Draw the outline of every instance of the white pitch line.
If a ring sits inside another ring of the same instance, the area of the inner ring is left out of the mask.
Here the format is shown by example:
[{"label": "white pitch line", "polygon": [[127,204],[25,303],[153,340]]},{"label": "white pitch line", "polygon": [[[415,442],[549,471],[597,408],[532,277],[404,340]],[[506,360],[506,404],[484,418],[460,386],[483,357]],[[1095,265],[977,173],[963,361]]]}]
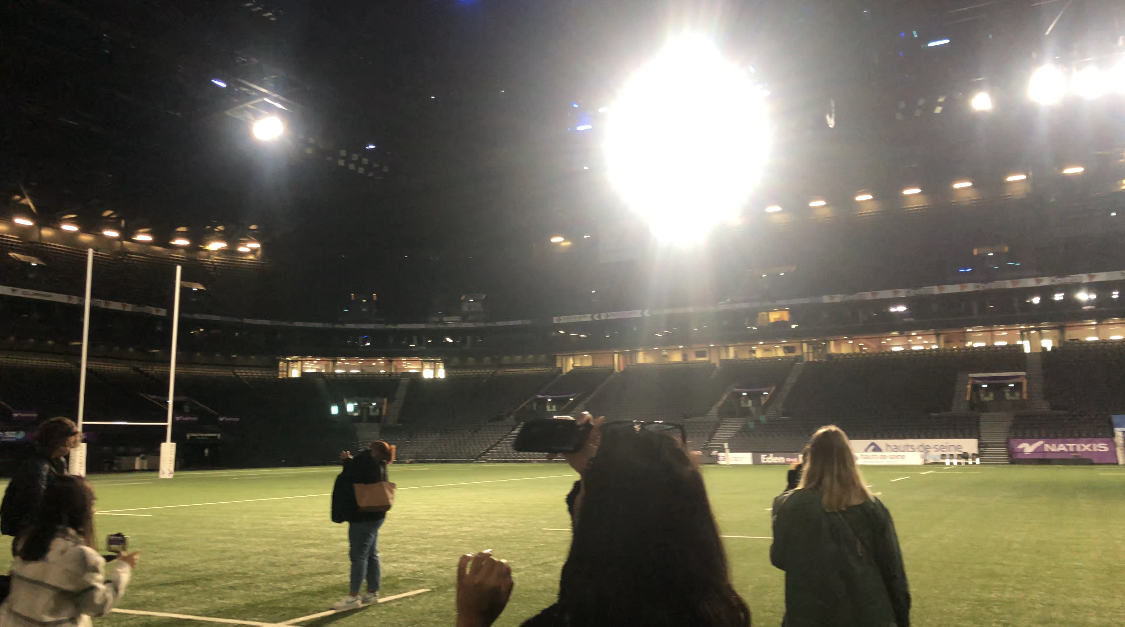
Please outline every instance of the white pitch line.
[{"label": "white pitch line", "polygon": [[111,611],[116,613],[179,619],[226,624],[241,625],[246,625],[254,627],[273,627],[276,623],[271,623],[230,619],[179,614],[115,608]]},{"label": "white pitch line", "polygon": [[[240,500],[156,506],[110,510],[99,513],[106,514],[113,514],[125,512],[143,511],[163,509],[246,503],[319,497],[330,496],[330,493],[315,494]],[[413,489],[418,489],[483,484],[553,478],[567,477],[570,475],[556,475],[552,476],[533,477],[493,480],[421,486],[398,487],[398,491]]]},{"label": "white pitch line", "polygon": [[399,488],[401,490],[429,488],[458,486],[506,482],[555,478],[568,477],[571,475],[555,475],[551,476],[530,477],[479,481],[443,484],[424,486],[414,486]]},{"label": "white pitch line", "polygon": [[112,514],[126,512],[142,511],[164,509],[202,506],[211,505],[232,504],[281,500],[329,496],[329,493],[318,494],[252,499],[229,501],[171,505],[121,509],[117,510],[109,510],[99,513],[106,514]]},{"label": "white pitch line", "polygon": [[767,539],[771,540],[774,538],[770,537],[749,536],[737,535],[723,535],[722,538],[727,538],[750,539]]},{"label": "white pitch line", "polygon": [[[329,610],[285,621],[279,625],[294,625],[298,623],[334,615],[343,611],[351,611],[349,610]],[[431,591],[430,589],[419,589],[399,594],[380,598],[376,602],[380,604],[408,597],[417,595]]]},{"label": "white pitch line", "polygon": [[920,473],[922,475],[932,474],[933,473],[937,471],[928,471]]},{"label": "white pitch line", "polygon": [[892,479],[891,482],[895,482],[903,480],[910,478],[909,476],[907,477],[901,477],[896,479]]}]

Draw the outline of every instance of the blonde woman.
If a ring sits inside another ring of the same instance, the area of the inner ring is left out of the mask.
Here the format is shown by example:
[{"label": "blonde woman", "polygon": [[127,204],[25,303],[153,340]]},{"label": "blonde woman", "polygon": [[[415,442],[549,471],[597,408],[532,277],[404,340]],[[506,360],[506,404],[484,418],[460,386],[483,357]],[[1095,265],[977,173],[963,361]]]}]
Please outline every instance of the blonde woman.
[{"label": "blonde woman", "polygon": [[846,434],[836,426],[827,426],[818,430],[811,438],[801,480],[797,488],[778,497],[773,508],[773,542],[770,553],[772,564],[785,572],[786,614],[783,627],[908,627],[911,601],[900,548],[891,515],[882,502],[868,491],[860,474]]}]

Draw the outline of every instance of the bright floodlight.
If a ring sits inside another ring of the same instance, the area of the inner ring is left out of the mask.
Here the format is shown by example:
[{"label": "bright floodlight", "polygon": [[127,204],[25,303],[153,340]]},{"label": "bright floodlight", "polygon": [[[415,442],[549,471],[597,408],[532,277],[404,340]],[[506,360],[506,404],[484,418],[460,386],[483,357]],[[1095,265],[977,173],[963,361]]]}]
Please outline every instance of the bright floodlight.
[{"label": "bright floodlight", "polygon": [[1013,182],[1025,180],[1028,177],[1024,174],[1014,174],[1009,176],[1005,180],[1008,182]]},{"label": "bright floodlight", "polygon": [[868,193],[864,193],[856,196],[855,199],[857,201],[865,201],[873,199],[873,195]]},{"label": "bright floodlight", "polygon": [[764,96],[741,68],[724,58],[712,42],[702,37],[686,37],[669,42],[656,58],[636,72],[624,86],[607,116],[605,149],[610,180],[630,208],[646,216],[656,237],[680,240],[702,238],[715,225],[739,211],[759,178],[768,152],[769,132]]},{"label": "bright floodlight", "polygon": [[154,239],[150,234],[144,233],[138,233],[134,236],[134,240],[146,242],[150,242]]},{"label": "bright floodlight", "polygon": [[255,138],[265,141],[275,140],[281,135],[284,129],[283,125],[280,119],[274,116],[270,116],[257,121],[253,124],[252,131]]},{"label": "bright floodlight", "polygon": [[1028,94],[1031,100],[1040,104],[1049,105],[1058,102],[1066,92],[1066,80],[1061,70],[1053,65],[1044,65],[1034,72],[1029,80]]},{"label": "bright floodlight", "polygon": [[1080,166],[1071,166],[1073,167],[1068,167],[1062,170],[1063,174],[1071,175],[1072,174],[1078,174],[1084,172],[1084,167]]},{"label": "bright floodlight", "polygon": [[961,189],[968,188],[972,187],[972,181],[958,181],[953,184],[953,189]]},{"label": "bright floodlight", "polygon": [[1088,66],[1074,74],[1072,81],[1072,90],[1078,95],[1086,99],[1095,99],[1103,95],[1106,90],[1106,82],[1098,68],[1095,66]]},{"label": "bright floodlight", "polygon": [[809,204],[810,207],[819,207],[827,205],[826,201],[822,199],[818,199],[818,200],[811,201]]},{"label": "bright floodlight", "polygon": [[119,237],[120,233],[113,229],[106,229],[102,231],[104,236],[114,238]]},{"label": "bright floodlight", "polygon": [[770,213],[774,213],[782,211],[782,207],[777,205],[772,205],[765,208],[765,212]]},{"label": "bright floodlight", "polygon": [[972,98],[971,103],[972,108],[977,111],[986,111],[992,109],[992,102],[990,96],[987,92],[979,92]]},{"label": "bright floodlight", "polygon": [[222,241],[212,241],[207,245],[207,249],[212,251],[216,251],[227,247],[227,243]]},{"label": "bright floodlight", "polygon": [[908,188],[903,190],[902,193],[904,195],[915,195],[920,193],[922,189],[914,187],[916,188]]},{"label": "bright floodlight", "polygon": [[75,232],[79,230],[79,226],[69,223],[63,223],[60,227],[62,230],[70,232]]},{"label": "bright floodlight", "polygon": [[13,223],[23,226],[31,226],[35,224],[32,220],[25,217],[17,217],[13,219]]},{"label": "bright floodlight", "polygon": [[190,245],[190,241],[184,238],[176,238],[171,241],[171,244],[178,246],[186,246]]}]

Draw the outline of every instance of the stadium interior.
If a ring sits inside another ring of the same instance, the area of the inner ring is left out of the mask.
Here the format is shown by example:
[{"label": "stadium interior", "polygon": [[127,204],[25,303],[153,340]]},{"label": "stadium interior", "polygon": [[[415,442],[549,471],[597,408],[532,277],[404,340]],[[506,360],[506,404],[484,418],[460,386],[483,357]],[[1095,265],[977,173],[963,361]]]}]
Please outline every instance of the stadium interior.
[{"label": "stadium interior", "polygon": [[[1051,483],[1043,465],[1125,465],[1125,4],[1112,0],[1002,0],[723,2],[399,2],[15,0],[1,9],[0,193],[0,476],[10,476],[31,446],[36,425],[56,415],[77,420],[85,439],[85,470],[93,476],[161,472],[162,444],[175,443],[169,472],[336,466],[341,455],[382,439],[396,447],[396,472],[429,470],[452,486],[479,468],[505,464],[501,481],[557,478],[531,470],[545,455],[514,450],[528,421],[590,413],[610,421],[662,421],[684,426],[688,448],[702,466],[779,465],[795,461],[817,428],[835,423],[872,455],[920,445],[918,463],[1018,473]],[[640,75],[700,32],[729,77],[717,91],[739,102],[732,123],[695,82],[637,96]],[[1106,457],[1041,446],[1105,446]],[[1073,494],[1085,485],[1069,475],[1052,489]],[[916,517],[954,526],[948,510]],[[1026,619],[1021,625],[1067,624],[1057,617]],[[561,531],[535,521],[528,530]]]}]

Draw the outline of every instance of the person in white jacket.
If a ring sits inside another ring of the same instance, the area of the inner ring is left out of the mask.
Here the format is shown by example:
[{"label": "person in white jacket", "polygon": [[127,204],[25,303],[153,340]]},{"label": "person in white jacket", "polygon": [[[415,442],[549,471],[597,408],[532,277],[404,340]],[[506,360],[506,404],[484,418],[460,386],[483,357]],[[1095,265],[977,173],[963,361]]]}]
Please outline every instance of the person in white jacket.
[{"label": "person in white jacket", "polygon": [[138,558],[138,552],[124,553],[106,567],[106,561],[95,549],[93,517],[94,495],[86,481],[80,477],[62,476],[56,478],[45,492],[41,511],[37,521],[18,541],[18,550],[11,567],[11,590],[0,608],[0,627],[92,627],[91,616],[100,616],[109,612],[123,595]]}]

